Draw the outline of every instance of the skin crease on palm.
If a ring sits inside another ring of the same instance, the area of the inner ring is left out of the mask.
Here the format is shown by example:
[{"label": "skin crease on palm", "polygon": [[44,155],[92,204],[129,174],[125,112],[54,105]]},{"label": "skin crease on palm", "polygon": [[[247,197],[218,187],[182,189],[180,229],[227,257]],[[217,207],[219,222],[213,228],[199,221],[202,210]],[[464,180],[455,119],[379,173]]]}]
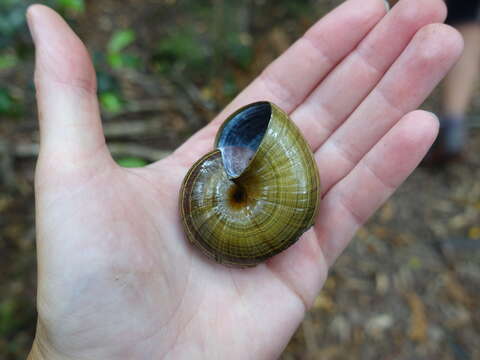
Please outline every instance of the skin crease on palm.
[{"label": "skin crease on palm", "polygon": [[[56,13],[44,6],[36,5],[28,10],[28,21],[36,46],[36,83],[41,139],[41,149],[36,170],[36,204],[38,271],[38,327],[30,359],[274,359],[280,355],[323,285],[329,268],[347,245],[358,228],[392,193],[418,165],[436,137],[438,124],[434,114],[415,110],[444,76],[460,55],[463,45],[460,35],[453,29],[442,24],[447,10],[441,0],[402,0],[387,13],[383,0],[348,0],[323,18],[244,90],[220,115],[167,158],[144,168],[126,169],[118,167],[109,154],[101,127],[93,68],[84,45]],[[179,220],[178,194],[182,179],[193,162],[212,148],[214,136],[219,125],[229,114],[242,105],[259,100],[271,100],[289,113],[311,146],[318,164],[323,189],[321,206],[315,225],[291,248],[255,268],[233,269],[213,263],[187,243]]]}]

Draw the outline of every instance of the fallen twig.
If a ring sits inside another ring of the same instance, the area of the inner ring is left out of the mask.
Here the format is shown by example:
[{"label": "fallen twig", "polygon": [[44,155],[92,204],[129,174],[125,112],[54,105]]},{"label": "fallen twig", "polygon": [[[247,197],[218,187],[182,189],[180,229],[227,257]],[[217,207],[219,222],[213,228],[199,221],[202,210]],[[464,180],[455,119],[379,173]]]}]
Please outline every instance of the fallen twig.
[{"label": "fallen twig", "polygon": [[114,157],[119,156],[132,156],[142,158],[148,161],[152,162],[160,160],[166,157],[171,154],[171,151],[165,150],[161,150],[138,145],[131,143],[109,143],[108,147],[111,153]]},{"label": "fallen twig", "polygon": [[172,102],[168,100],[159,98],[154,98],[156,99],[152,99],[137,101],[129,101],[126,105],[124,110],[120,112],[116,113],[109,117],[118,118],[132,113],[147,112],[165,112],[171,110],[176,110],[172,106]]},{"label": "fallen twig", "polygon": [[12,188],[15,184],[15,174],[13,165],[13,161],[12,157],[13,147],[11,143],[7,141],[0,141],[0,183],[4,183],[7,188]]},{"label": "fallen twig", "polygon": [[131,136],[135,136],[147,134],[156,134],[161,130],[163,125],[161,123],[158,119],[152,119],[148,120],[135,120],[121,121],[109,122],[103,125],[104,134],[107,138],[114,137]]},{"label": "fallen twig", "polygon": [[[139,145],[132,143],[108,143],[108,147],[113,157],[129,156],[141,158],[151,162],[160,160],[171,154],[171,151],[165,150],[161,150]],[[13,146],[13,150],[11,154],[15,157],[22,158],[36,157],[39,153],[40,145],[33,143],[18,143]],[[0,154],[2,154],[2,148],[0,145]]]},{"label": "fallen twig", "polygon": [[[168,98],[168,102],[176,104],[175,109],[183,114],[188,123],[197,127],[204,124],[204,121],[199,117],[195,108],[190,101],[193,94],[191,85],[188,87],[190,91],[181,91],[190,96],[184,96],[178,94],[178,84],[174,85],[170,80],[160,76],[148,76],[132,69],[125,69],[120,73],[119,71],[118,76],[122,77],[142,87],[150,95],[156,98],[160,97],[164,97]],[[198,105],[204,106],[204,104],[202,103]],[[198,100],[202,99],[198,96]]]},{"label": "fallen twig", "polygon": [[192,101],[201,107],[210,112],[214,111],[215,107],[213,103],[206,100],[202,97],[200,90],[195,84],[186,80],[180,73],[176,72],[177,73],[172,74],[172,80],[174,84],[182,90],[190,99]]}]

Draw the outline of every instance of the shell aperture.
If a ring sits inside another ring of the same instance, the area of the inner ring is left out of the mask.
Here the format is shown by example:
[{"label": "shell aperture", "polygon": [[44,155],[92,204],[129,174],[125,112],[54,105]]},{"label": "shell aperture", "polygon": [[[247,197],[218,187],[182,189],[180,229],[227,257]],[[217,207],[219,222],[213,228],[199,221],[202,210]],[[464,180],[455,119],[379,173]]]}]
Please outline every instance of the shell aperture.
[{"label": "shell aperture", "polygon": [[313,225],[320,199],[320,182],[317,168],[312,152],[296,126],[280,108],[269,102],[258,102],[243,107],[229,117],[220,128],[215,141],[215,149],[196,162],[186,175],[180,193],[180,211],[187,238],[198,247],[209,257],[220,263],[233,266],[253,266],[288,248],[308,229]]}]

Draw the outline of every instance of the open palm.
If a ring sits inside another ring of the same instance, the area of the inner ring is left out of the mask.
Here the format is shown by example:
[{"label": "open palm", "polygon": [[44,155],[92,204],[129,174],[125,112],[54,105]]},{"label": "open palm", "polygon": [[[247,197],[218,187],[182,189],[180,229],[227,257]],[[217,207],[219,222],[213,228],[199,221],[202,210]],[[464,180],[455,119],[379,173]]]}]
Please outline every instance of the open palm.
[{"label": "open palm", "polygon": [[[329,267],[349,242],[356,230],[413,170],[424,155],[436,136],[437,122],[433,114],[415,110],[453,64],[461,52],[462,40],[454,30],[441,24],[446,13],[442,0],[402,0],[387,16],[383,0],[349,0],[320,21],[268,68],[210,124],[191,138],[168,158],[141,169],[123,169],[113,161],[105,144],[98,108],[94,72],[84,46],[58,15],[48,8],[38,5],[29,9],[29,22],[37,49],[36,82],[40,116],[41,148],[36,175],[38,270],[38,327],[31,358],[112,359],[206,358],[211,359],[268,359],[277,357],[286,345],[324,282]],[[257,100],[272,101],[289,113],[312,147],[319,167],[323,190],[321,207],[316,224],[290,249],[254,268],[232,269],[213,263],[198,252],[185,240],[178,213],[178,193],[182,179],[195,160],[210,150],[219,124],[238,107]]]}]

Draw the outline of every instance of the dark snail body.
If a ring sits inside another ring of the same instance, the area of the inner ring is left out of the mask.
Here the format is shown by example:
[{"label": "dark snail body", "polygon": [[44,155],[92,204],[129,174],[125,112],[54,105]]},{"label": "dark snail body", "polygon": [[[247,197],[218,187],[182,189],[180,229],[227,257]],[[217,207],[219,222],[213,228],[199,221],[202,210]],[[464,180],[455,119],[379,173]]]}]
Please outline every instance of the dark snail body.
[{"label": "dark snail body", "polygon": [[320,182],[317,168],[312,152],[296,126],[280,108],[268,102],[259,102],[245,106],[229,117],[219,130],[215,143],[215,149],[196,162],[185,177],[180,194],[180,210],[187,238],[198,247],[209,257],[222,264],[244,267],[253,266],[275,255],[289,247],[307,230],[312,226],[318,209],[320,192]]}]

